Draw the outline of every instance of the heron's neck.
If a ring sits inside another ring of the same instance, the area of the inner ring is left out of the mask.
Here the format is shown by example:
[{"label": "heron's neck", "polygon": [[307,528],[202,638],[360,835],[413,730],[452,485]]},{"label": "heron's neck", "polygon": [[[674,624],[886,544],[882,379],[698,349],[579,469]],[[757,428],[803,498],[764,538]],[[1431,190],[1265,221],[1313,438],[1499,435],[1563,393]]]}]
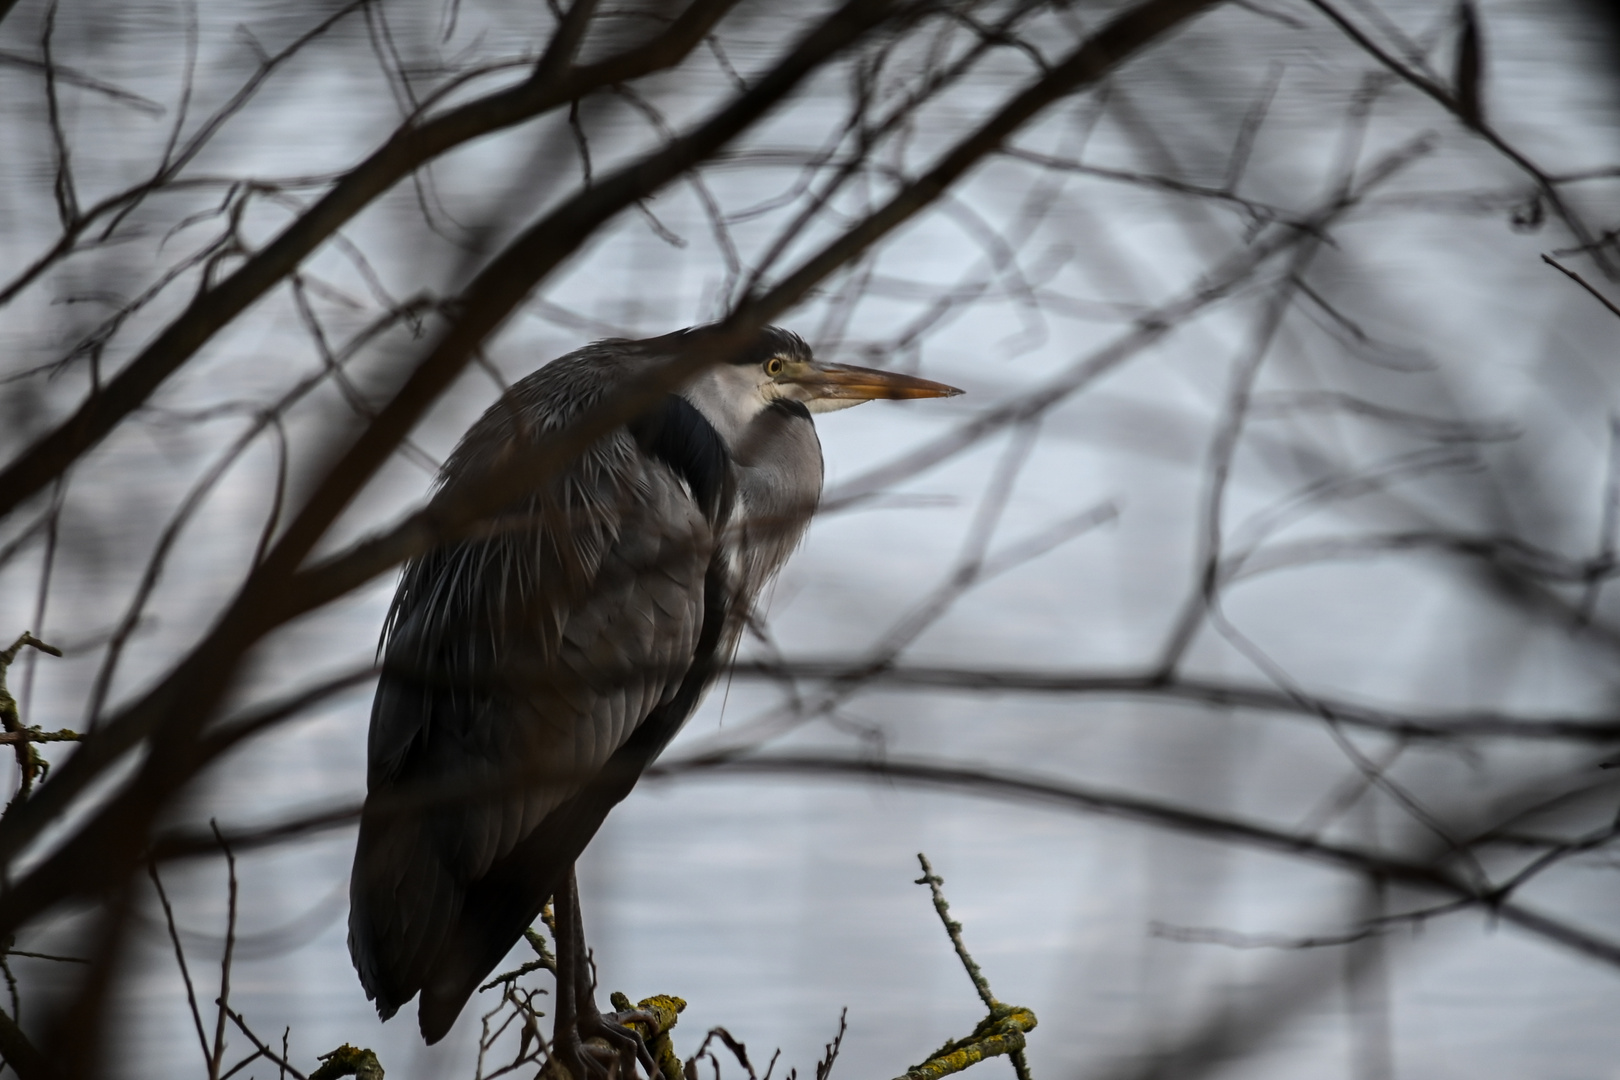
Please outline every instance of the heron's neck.
[{"label": "heron's neck", "polygon": [[762,409],[740,441],[730,446],[734,497],[731,520],[721,542],[729,562],[736,596],[750,606],[802,539],[818,501],[822,484],[822,457],[814,424],[803,407],[779,406]]},{"label": "heron's neck", "polygon": [[751,365],[720,364],[709,368],[696,377],[680,391],[683,397],[695,407],[714,428],[729,449],[741,444],[750,426],[769,404],[759,390],[757,373]]}]

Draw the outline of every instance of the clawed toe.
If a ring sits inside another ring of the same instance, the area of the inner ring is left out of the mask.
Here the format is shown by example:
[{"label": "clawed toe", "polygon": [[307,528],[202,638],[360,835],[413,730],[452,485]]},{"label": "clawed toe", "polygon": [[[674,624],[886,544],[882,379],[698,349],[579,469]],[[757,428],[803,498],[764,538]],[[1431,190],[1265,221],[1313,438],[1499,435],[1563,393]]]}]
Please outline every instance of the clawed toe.
[{"label": "clawed toe", "polygon": [[637,1061],[642,1065],[648,1080],[663,1080],[662,1075],[643,1037],[635,1030],[625,1025],[624,1021],[642,1021],[652,1028],[656,1022],[654,1018],[643,1012],[631,1011],[606,1016],[598,1014],[590,1020],[581,1017],[582,1026],[588,1025],[590,1029],[585,1035],[599,1037],[614,1047],[620,1060]]},{"label": "clawed toe", "polygon": [[611,1065],[620,1055],[606,1048],[590,1045],[584,1040],[597,1033],[588,1031],[583,1033],[575,1027],[571,1026],[558,1034],[551,1053],[576,1080],[608,1080],[612,1075]]},{"label": "clawed toe", "polygon": [[[662,1075],[642,1035],[618,1021],[647,1019],[643,1013],[619,1014],[604,1016],[590,1011],[578,1016],[576,1023],[559,1032],[551,1052],[576,1080],[612,1080],[615,1062],[620,1066],[618,1077],[623,1080],[634,1076],[634,1064],[640,1062],[649,1080],[662,1080]],[[601,1041],[593,1045],[592,1039]]]}]

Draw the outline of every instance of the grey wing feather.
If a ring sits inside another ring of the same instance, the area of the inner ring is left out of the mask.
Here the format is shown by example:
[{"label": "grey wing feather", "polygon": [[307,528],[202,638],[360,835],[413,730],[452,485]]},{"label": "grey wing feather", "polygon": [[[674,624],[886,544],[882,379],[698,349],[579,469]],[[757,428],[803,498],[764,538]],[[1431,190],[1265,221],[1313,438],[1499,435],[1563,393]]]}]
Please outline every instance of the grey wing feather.
[{"label": "grey wing feather", "polygon": [[[595,445],[569,472],[498,523],[490,535],[430,553],[407,567],[389,619],[383,672],[375,701],[368,750],[368,797],[351,884],[350,946],[363,984],[385,1018],[420,989],[459,916],[467,888],[594,775],[654,708],[674,693],[691,661],[703,620],[704,578],[715,545],[711,526],[670,468],[641,454],[628,434],[621,432]],[[545,409],[569,376],[569,357],[532,376],[470,432],[464,446],[493,446],[568,420]],[[446,470],[450,478],[481,465],[473,451],[459,451]]]}]

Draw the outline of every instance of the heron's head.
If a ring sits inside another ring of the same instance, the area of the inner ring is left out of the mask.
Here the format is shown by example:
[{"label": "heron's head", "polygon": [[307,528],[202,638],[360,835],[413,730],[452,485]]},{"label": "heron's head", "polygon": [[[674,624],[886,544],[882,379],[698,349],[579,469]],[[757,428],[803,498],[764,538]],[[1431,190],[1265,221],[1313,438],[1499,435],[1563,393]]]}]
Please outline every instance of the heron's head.
[{"label": "heron's head", "polygon": [[731,361],[705,370],[685,391],[687,397],[712,419],[730,421],[716,426],[741,426],[770,406],[782,402],[797,402],[811,413],[829,412],[880,399],[894,400],[958,396],[964,392],[956,387],[896,372],[818,361],[805,341],[787,330],[768,326],[748,349]]}]

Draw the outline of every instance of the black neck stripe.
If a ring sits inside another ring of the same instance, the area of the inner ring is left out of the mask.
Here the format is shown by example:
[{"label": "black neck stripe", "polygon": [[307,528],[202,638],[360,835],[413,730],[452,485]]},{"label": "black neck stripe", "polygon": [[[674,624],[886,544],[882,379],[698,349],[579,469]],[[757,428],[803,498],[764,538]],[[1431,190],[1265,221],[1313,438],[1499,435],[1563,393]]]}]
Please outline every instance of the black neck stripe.
[{"label": "black neck stripe", "polygon": [[677,394],[668,394],[660,405],[632,421],[627,426],[643,451],[666,464],[686,481],[700,509],[709,521],[716,522],[722,512],[729,465],[729,454],[717,430],[689,401]]}]

